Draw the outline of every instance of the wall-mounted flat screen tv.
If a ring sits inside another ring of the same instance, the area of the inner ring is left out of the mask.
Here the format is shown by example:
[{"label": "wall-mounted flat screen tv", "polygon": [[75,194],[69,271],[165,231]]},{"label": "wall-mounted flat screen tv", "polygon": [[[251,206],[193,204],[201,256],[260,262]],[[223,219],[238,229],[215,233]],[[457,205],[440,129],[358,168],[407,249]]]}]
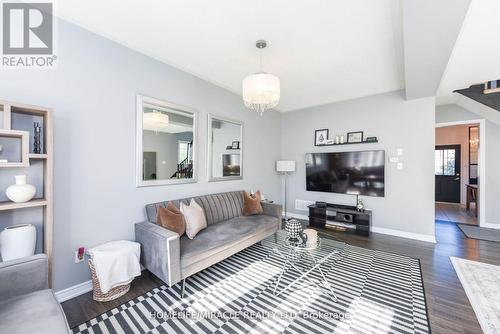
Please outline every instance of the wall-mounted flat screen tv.
[{"label": "wall-mounted flat screen tv", "polygon": [[307,153],[305,158],[306,162],[306,187],[307,191],[313,191],[384,197],[385,193],[385,151],[381,150],[375,150],[373,151],[339,152],[321,153]]}]

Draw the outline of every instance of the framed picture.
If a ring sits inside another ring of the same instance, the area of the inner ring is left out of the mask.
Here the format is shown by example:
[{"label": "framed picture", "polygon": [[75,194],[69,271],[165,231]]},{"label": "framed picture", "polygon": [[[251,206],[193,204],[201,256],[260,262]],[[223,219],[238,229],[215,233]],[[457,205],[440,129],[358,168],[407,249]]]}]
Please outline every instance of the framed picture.
[{"label": "framed picture", "polygon": [[239,149],[239,141],[233,141],[232,144],[232,149]]},{"label": "framed picture", "polygon": [[325,145],[328,139],[329,131],[328,129],[318,129],[320,130],[315,130],[315,146],[318,146]]},{"label": "framed picture", "polygon": [[363,142],[363,131],[360,131],[356,132],[351,132],[347,133],[347,142],[350,143],[359,143]]}]

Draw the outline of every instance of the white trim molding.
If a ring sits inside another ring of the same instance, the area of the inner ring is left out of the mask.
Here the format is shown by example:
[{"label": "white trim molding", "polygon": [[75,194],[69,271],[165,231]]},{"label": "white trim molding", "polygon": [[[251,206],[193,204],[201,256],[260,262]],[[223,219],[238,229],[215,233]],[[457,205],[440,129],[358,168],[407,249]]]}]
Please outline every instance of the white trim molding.
[{"label": "white trim molding", "polygon": [[[309,217],[307,215],[299,214],[291,212],[287,212],[286,216],[292,218],[300,219],[309,221]],[[282,214],[283,217],[285,217],[285,211],[283,211]]]},{"label": "white trim molding", "polygon": [[389,235],[399,237],[416,240],[428,242],[432,243],[436,243],[435,235],[427,235],[418,233],[408,232],[398,230],[376,227],[372,226],[372,232],[377,233]]},{"label": "white trim molding", "polygon": [[496,229],[500,229],[500,224],[483,223],[479,225],[481,226],[479,227],[489,228]]},{"label": "white trim molding", "polygon": [[93,287],[92,286],[92,282],[93,281],[89,280],[84,282],[70,287],[59,291],[55,292],[55,295],[60,304],[61,303],[67,300],[74,298],[87,292],[92,291]]}]

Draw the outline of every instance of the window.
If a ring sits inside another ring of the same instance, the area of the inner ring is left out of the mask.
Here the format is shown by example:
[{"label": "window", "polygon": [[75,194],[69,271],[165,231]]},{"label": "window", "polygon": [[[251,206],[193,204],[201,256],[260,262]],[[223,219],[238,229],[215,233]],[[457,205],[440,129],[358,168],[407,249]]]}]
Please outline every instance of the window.
[{"label": "window", "polygon": [[436,149],[435,152],[435,175],[442,175],[451,176],[455,175],[455,149]]},{"label": "window", "polygon": [[184,160],[188,158],[189,149],[189,145],[190,143],[186,141],[179,141],[178,144],[178,163],[182,163]]}]

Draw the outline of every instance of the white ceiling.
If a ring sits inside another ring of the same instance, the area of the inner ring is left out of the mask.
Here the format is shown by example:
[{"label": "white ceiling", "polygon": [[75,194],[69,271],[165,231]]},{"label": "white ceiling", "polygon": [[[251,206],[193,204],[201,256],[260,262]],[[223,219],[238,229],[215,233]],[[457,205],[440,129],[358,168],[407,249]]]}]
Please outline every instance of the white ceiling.
[{"label": "white ceiling", "polygon": [[188,0],[182,1],[160,0],[127,1],[121,0],[64,0],[57,3],[58,16],[143,53],[235,92],[241,95],[241,81],[245,76],[258,70],[258,52],[254,45],[256,40],[263,38],[269,41],[269,46],[264,53],[264,70],[281,77],[281,101],[277,108],[281,111],[287,111],[400,89],[404,87],[400,0],[311,0],[307,1],[267,0],[240,1],[230,0]]},{"label": "white ceiling", "polygon": [[443,97],[450,95],[454,90],[468,87],[473,84],[480,83],[491,80],[500,79],[500,1],[496,0],[472,0],[461,30],[443,76],[441,82],[437,95]]}]

